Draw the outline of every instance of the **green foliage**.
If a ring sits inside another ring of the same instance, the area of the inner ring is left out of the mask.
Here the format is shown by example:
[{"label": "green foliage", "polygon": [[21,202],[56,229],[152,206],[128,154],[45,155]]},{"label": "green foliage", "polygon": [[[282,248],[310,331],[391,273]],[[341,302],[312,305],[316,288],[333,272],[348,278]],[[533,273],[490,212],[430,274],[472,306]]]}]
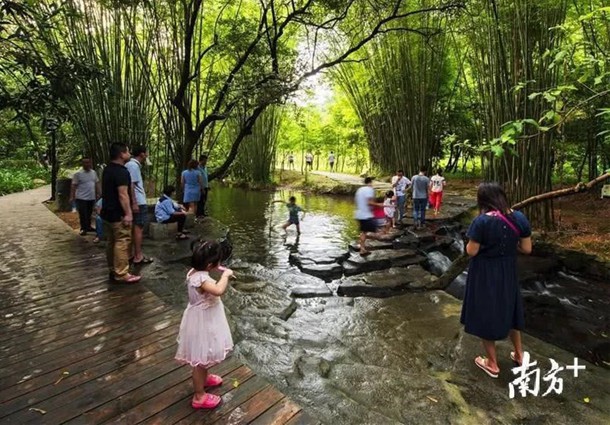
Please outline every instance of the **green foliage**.
[{"label": "green foliage", "polygon": [[[0,162],[0,196],[33,188],[36,186],[50,181],[50,171],[37,162],[30,160],[4,160]],[[38,180],[37,184],[33,181]]]}]

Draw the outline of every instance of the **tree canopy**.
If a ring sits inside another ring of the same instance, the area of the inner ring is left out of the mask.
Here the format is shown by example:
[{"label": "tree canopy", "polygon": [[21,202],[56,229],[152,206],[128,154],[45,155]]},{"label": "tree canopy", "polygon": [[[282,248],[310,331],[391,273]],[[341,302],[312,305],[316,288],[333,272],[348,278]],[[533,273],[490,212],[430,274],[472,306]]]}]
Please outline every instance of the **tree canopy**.
[{"label": "tree canopy", "polygon": [[[390,173],[399,167],[413,173],[419,165],[442,166],[455,172],[468,163],[482,170],[484,177],[504,183],[514,201],[549,190],[555,180],[594,178],[610,166],[609,96],[610,4],[607,0],[378,0],[238,0],[116,0],[16,1],[0,0],[0,156],[39,156],[46,151],[67,163],[86,153],[98,164],[107,161],[107,146],[114,141],[148,146],[155,165],[151,176],[158,181],[174,180],[188,160],[204,152],[209,153],[212,179],[229,175],[265,182],[291,151],[297,158],[312,150],[319,160],[334,151],[341,170]],[[535,221],[549,223],[551,203],[529,207]],[[48,150],[56,134],[58,147]]]}]

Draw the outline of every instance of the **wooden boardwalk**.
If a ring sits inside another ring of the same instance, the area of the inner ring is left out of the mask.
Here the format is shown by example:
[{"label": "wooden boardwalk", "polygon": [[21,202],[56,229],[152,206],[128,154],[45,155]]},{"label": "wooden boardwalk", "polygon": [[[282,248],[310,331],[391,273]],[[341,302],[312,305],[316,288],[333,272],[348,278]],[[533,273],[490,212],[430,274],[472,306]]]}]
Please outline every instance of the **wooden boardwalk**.
[{"label": "wooden boardwalk", "polygon": [[190,406],[191,391],[190,368],[179,366],[173,359],[176,335],[181,314],[165,304],[142,285],[109,287],[102,250],[93,247],[41,204],[50,191],[46,188],[0,197],[0,348],[0,424],[96,424],[105,423],[128,424],[192,424],[296,424],[315,423],[297,405],[234,357],[213,368],[214,372],[224,377],[224,384],[212,392],[223,396],[223,405],[212,411],[194,411]]}]

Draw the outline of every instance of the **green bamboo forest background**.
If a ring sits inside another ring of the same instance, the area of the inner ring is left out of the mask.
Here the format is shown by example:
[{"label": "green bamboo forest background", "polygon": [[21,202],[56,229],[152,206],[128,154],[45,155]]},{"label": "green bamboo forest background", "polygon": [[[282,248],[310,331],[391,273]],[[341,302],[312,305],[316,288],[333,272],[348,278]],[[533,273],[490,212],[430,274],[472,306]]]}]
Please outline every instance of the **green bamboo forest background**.
[{"label": "green bamboo forest background", "polygon": [[[306,152],[315,154],[315,168],[328,169],[327,156],[334,151],[338,172],[388,175],[400,167],[412,175],[420,165],[444,168],[447,172],[471,174],[503,183],[514,201],[551,190],[554,184],[594,179],[610,167],[610,0],[297,0],[181,0],[118,0],[14,1],[0,0],[0,193],[7,193],[32,187],[34,180],[47,181],[74,167],[82,155],[91,156],[97,165],[105,163],[110,142],[148,146],[153,165],[146,173],[157,189],[175,180],[189,159],[208,152],[212,179],[231,178],[254,183],[272,183],[276,169],[287,168],[287,155],[294,154],[299,172]],[[551,225],[552,203],[533,204],[527,212],[538,225]]]}]

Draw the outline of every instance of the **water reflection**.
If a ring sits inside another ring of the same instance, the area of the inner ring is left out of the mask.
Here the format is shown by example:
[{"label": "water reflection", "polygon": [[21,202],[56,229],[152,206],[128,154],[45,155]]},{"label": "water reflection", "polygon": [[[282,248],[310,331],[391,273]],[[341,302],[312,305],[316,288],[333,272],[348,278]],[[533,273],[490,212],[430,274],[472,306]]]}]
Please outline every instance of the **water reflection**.
[{"label": "water reflection", "polygon": [[[221,187],[209,192],[208,213],[228,226],[231,230],[231,239],[234,245],[234,256],[244,261],[261,264],[266,267],[285,269],[289,267],[288,260],[289,253],[301,250],[310,251],[325,250],[331,248],[346,248],[348,243],[355,237],[357,230],[353,214],[353,203],[351,198],[325,197],[290,191],[263,192],[249,191],[239,188]],[[301,223],[301,235],[297,235],[296,230],[293,225],[285,233],[280,226],[288,220],[288,210],[284,204],[272,202],[279,200],[288,201],[289,196],[295,196],[297,204],[307,212]]]}]

